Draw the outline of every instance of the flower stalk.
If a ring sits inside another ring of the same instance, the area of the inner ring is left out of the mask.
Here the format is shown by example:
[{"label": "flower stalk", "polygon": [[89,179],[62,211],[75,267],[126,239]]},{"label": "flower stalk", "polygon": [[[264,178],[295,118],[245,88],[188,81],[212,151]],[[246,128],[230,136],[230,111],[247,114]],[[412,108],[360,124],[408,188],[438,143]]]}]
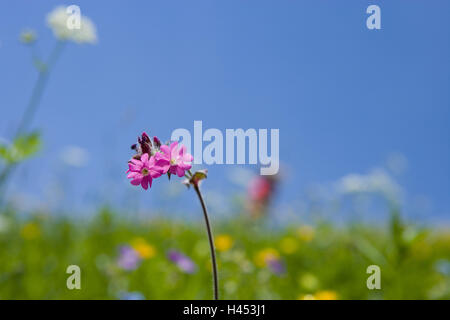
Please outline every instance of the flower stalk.
[{"label": "flower stalk", "polygon": [[214,300],[219,300],[218,277],[217,265],[215,249],[214,240],[206,206],[204,200],[200,191],[198,183],[196,183],[193,187],[198,197],[201,204],[204,216],[208,237],[211,255],[213,278]]},{"label": "flower stalk", "polygon": [[61,41],[57,41],[49,58],[47,62],[42,64],[42,61],[38,69],[38,78],[33,89],[29,102],[24,112],[16,131],[15,137],[19,136],[26,130],[28,126],[32,121],[35,115],[48,80],[50,72],[61,54],[65,46],[65,42]]}]

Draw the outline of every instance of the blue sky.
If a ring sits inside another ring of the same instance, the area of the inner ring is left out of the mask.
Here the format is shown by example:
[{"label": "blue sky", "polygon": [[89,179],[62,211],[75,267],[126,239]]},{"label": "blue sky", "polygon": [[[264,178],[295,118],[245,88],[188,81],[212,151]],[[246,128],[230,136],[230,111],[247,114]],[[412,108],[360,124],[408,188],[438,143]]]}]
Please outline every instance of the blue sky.
[{"label": "blue sky", "polygon": [[[46,14],[59,4],[78,4],[83,14],[91,18],[97,26],[99,41],[95,46],[69,44],[55,68],[32,126],[42,130],[45,145],[40,155],[23,166],[14,181],[14,188],[44,198],[43,190],[56,176],[67,184],[71,204],[85,203],[91,197],[101,201],[114,201],[124,194],[142,192],[130,189],[123,174],[130,153],[129,146],[143,129],[167,139],[174,128],[193,129],[193,120],[202,120],[204,128],[280,128],[280,159],[285,169],[279,202],[292,204],[313,184],[327,184],[351,173],[367,173],[374,168],[384,166],[390,154],[401,153],[408,161],[407,171],[395,178],[404,187],[406,205],[415,210],[415,199],[427,199],[427,213],[434,219],[448,221],[450,210],[450,93],[450,2],[444,1],[210,1],[81,1],[71,3],[18,1],[2,1],[0,5],[0,102],[0,136],[10,138],[26,103],[37,75],[30,62],[30,52],[17,40],[20,32],[27,27],[38,31],[40,52],[48,55],[55,40],[45,21]],[[80,146],[89,152],[89,162],[82,168],[63,167],[58,161],[60,152],[68,145]],[[230,190],[227,177],[232,167],[212,166],[208,183],[215,190]],[[366,9],[371,3],[381,6],[382,29],[374,31],[366,28]],[[163,201],[149,195],[147,201],[157,206]]]}]

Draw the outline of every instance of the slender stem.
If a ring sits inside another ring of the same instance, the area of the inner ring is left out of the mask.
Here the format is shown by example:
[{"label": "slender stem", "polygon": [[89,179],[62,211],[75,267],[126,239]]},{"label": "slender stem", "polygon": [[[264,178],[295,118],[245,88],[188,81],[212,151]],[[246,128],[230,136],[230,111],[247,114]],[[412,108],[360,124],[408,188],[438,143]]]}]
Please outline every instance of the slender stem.
[{"label": "slender stem", "polygon": [[47,81],[48,77],[47,71],[39,71],[38,78],[33,89],[32,94],[30,100],[17,128],[15,135],[16,138],[22,133],[31,122],[36,112],[38,104],[43,92],[43,90]]},{"label": "slender stem", "polygon": [[[30,99],[20,121],[14,136],[13,141],[24,132],[32,121],[35,115],[48,80],[50,72],[60,55],[65,45],[66,41],[57,41],[48,59],[46,64],[37,66],[39,73],[31,94]],[[6,192],[7,186],[6,186],[8,179],[13,172],[17,164],[7,164],[0,173],[0,205]],[[33,55],[33,59],[36,63],[37,56],[34,52]]]},{"label": "slender stem", "polygon": [[201,193],[199,189],[198,184],[194,184],[194,189],[196,192],[200,201],[203,210],[207,231],[208,235],[211,254],[212,266],[213,274],[214,296],[214,300],[219,300],[218,277],[216,257],[215,250],[214,242],[213,238],[212,231],[209,220],[206,206]]},{"label": "slender stem", "polygon": [[16,133],[15,137],[19,137],[31,122],[36,112],[48,79],[49,74],[53,66],[56,62],[61,53],[65,43],[61,41],[57,41],[52,51],[46,64],[45,65],[44,69],[39,69],[39,73],[38,78],[33,89],[29,102],[25,110],[18,127]]}]

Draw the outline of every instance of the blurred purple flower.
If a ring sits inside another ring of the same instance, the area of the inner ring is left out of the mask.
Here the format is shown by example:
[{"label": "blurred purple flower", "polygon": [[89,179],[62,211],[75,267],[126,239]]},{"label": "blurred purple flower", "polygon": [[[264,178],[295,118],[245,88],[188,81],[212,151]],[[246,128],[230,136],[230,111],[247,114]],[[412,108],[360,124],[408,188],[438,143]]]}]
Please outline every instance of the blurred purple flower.
[{"label": "blurred purple flower", "polygon": [[131,246],[125,245],[119,248],[120,255],[117,261],[118,266],[123,269],[126,270],[130,271],[131,270],[135,270],[138,266],[141,260],[138,254]]},{"label": "blurred purple flower", "polygon": [[272,270],[272,272],[278,275],[281,275],[285,273],[286,271],[285,265],[284,265],[283,261],[277,258],[270,258],[272,259],[268,259],[267,263],[268,267]]},{"label": "blurred purple flower", "polygon": [[119,299],[122,300],[145,300],[145,298],[143,294],[139,292],[135,291],[136,292],[123,292],[119,294]]},{"label": "blurred purple flower", "polygon": [[178,268],[182,271],[186,273],[191,274],[195,272],[197,268],[194,262],[187,256],[180,252],[176,250],[170,250],[167,255],[168,259],[177,265]]}]

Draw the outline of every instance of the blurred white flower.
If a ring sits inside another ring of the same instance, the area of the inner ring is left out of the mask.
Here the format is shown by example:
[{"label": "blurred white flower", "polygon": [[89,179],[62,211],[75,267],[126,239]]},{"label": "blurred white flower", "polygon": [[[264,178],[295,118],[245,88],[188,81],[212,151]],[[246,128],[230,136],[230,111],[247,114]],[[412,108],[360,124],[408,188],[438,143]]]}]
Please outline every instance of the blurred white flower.
[{"label": "blurred white flower", "polygon": [[83,43],[89,43],[93,44],[97,42],[96,28],[93,22],[87,17],[81,15],[81,21],[79,29],[69,29],[67,26],[67,21],[70,17],[66,10],[66,7],[60,5],[47,15],[47,23],[52,30],[56,38],[63,40],[73,41],[80,44]]},{"label": "blurred white flower", "polygon": [[350,174],[343,177],[337,182],[337,191],[343,194],[358,193],[379,193],[385,196],[389,200],[396,202],[398,202],[402,192],[401,188],[389,174],[384,169],[377,169],[365,175],[357,174]]},{"label": "blurred white flower", "polygon": [[62,151],[60,155],[61,160],[67,165],[77,167],[82,167],[86,165],[88,161],[89,156],[88,152],[84,149],[77,146],[66,146]]}]

